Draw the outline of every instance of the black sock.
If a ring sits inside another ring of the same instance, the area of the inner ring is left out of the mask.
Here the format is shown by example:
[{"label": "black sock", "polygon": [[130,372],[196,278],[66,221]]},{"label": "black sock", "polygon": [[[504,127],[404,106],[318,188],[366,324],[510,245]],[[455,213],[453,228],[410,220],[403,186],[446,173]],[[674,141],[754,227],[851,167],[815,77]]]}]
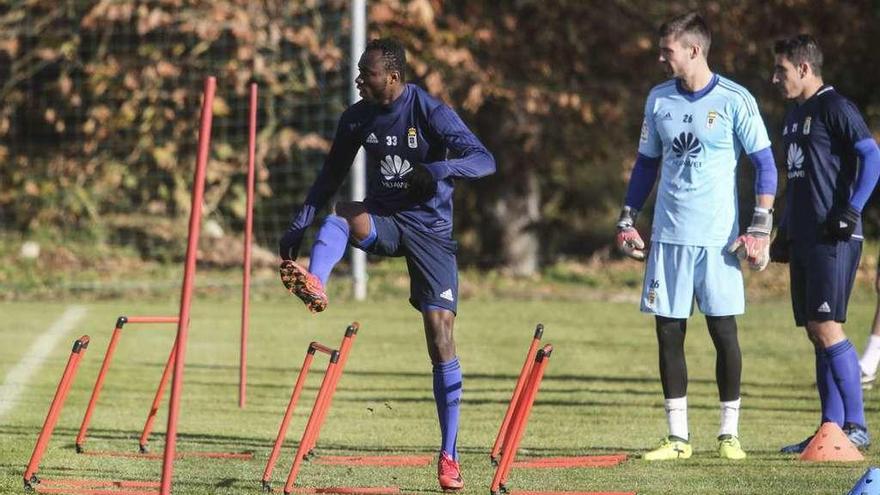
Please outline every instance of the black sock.
[{"label": "black sock", "polygon": [[678,319],[655,316],[658,343],[660,376],[664,395],[666,399],[684,397],[687,393],[687,370],[684,351],[684,344],[687,319]]},{"label": "black sock", "polygon": [[709,332],[716,349],[716,379],[719,392],[719,399],[723,402],[733,401],[740,398],[740,389],[742,366],[742,358],[737,336],[737,328],[735,316],[706,316]]}]

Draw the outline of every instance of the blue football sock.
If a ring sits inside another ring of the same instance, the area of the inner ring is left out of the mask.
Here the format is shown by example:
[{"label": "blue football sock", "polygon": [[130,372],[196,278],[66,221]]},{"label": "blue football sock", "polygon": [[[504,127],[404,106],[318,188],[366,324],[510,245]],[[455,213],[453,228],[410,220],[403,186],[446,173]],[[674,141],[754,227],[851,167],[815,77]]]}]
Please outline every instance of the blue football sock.
[{"label": "blue football sock", "polygon": [[325,288],[330,274],[333,268],[342,258],[348,243],[349,233],[349,227],[347,221],[341,217],[334,215],[330,215],[325,220],[318,233],[311,252],[309,271],[320,279]]},{"label": "blue football sock", "polygon": [[816,348],[816,381],[821,405],[822,423],[827,422],[834,422],[842,427],[844,419],[844,403],[840,392],[832,374],[827,353],[825,349]]},{"label": "blue football sock", "polygon": [[372,216],[368,216],[370,224],[370,230],[367,237],[360,241],[353,239],[358,248],[365,250],[370,248],[374,244],[378,237],[378,234],[376,228],[375,223]]},{"label": "blue football sock", "polygon": [[860,369],[858,361],[858,354],[850,341],[846,339],[825,349],[828,359],[830,369],[841,395],[844,407],[844,421],[866,427],[863,402],[863,395],[860,380]]},{"label": "blue football sock", "polygon": [[462,392],[462,373],[457,357],[450,361],[435,364],[433,370],[433,387],[435,400],[437,408],[442,440],[441,450],[446,452],[457,460],[458,456],[456,446],[459,423],[459,409]]}]

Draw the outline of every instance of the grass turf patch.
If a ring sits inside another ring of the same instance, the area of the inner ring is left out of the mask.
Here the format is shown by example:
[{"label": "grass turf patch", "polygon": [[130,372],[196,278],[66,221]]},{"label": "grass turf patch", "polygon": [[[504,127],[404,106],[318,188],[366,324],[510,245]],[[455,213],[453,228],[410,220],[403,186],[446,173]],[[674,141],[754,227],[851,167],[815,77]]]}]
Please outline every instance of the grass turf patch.
[{"label": "grass turf patch", "polygon": [[[255,492],[308,342],[315,340],[337,346],[349,321],[358,320],[362,325],[317,447],[326,455],[433,454],[440,440],[420,318],[403,299],[364,302],[336,301],[325,314],[310,316],[299,302],[282,293],[256,302],[252,310],[248,402],[244,411],[237,407],[239,302],[206,297],[194,301],[177,451],[254,452],[253,460],[181,459],[175,463],[175,494]],[[624,453],[637,456],[666,433],[652,322],[631,304],[596,301],[514,300],[476,297],[463,302],[456,325],[456,339],[465,379],[459,444],[467,493],[486,492],[493,473],[487,457],[537,321],[546,324],[545,339],[556,347],[522,443],[521,457]],[[870,453],[864,463],[833,465],[806,464],[776,452],[781,445],[802,439],[817,426],[818,408],[812,368],[812,349],[800,331],[792,327],[788,302],[780,300],[751,306],[739,321],[744,360],[741,438],[750,458],[740,462],[721,461],[714,452],[719,411],[714,380],[714,351],[701,316],[691,319],[687,344],[691,434],[696,454],[688,461],[652,464],[634,458],[613,469],[513,469],[509,485],[524,490],[636,491],[640,493],[845,493],[877,457]],[[158,480],[161,464],[157,461],[75,455],[72,445],[117,315],[177,314],[174,302],[105,301],[86,304],[88,315],[43,362],[15,408],[0,420],[0,492],[19,493],[24,470],[74,338],[86,332],[93,338],[40,471],[46,477]],[[136,452],[138,437],[174,335],[174,326],[128,326],[124,333],[92,422],[86,449]],[[352,467],[306,464],[298,480],[302,486],[400,486],[404,493],[437,492],[434,467]],[[0,349],[3,376],[36,337],[66,308],[64,303],[2,303],[0,309],[5,321],[0,336],[9,344]],[[304,390],[274,477],[276,487],[282,485],[327,361],[319,356]],[[856,344],[862,343],[874,307],[864,296],[853,303],[848,328]],[[166,413],[163,403],[151,443],[152,452],[162,452]],[[869,427],[879,420],[875,396],[866,394]]]}]

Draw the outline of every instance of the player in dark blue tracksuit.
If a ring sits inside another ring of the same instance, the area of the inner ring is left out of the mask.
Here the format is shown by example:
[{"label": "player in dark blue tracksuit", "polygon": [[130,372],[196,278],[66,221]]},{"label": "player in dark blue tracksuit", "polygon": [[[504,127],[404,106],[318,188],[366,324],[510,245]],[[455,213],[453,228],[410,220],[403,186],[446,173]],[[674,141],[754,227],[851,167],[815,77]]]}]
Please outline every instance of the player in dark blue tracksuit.
[{"label": "player in dark blue tracksuit", "polygon": [[[796,325],[804,327],[816,350],[816,377],[822,410],[822,422],[834,422],[841,426],[851,441],[859,448],[867,448],[870,442],[865,420],[858,357],[842,326],[846,319],[847,305],[859,262],[863,239],[860,215],[880,176],[880,151],[856,106],[821,79],[822,53],[815,39],[805,34],[777,42],[774,50],[776,57],[773,81],[785,97],[797,101],[786,114],[783,138],[788,180],[785,215],[770,251],[773,261],[790,262],[791,296]],[[783,448],[784,453],[802,452],[811,438]]]},{"label": "player in dark blue tracksuit", "polygon": [[[463,488],[456,449],[462,377],[453,339],[453,327],[458,297],[456,244],[452,237],[452,198],[455,179],[473,179],[492,174],[495,170],[494,158],[452,109],[418,87],[405,82],[406,61],[403,47],[393,39],[379,39],[369,43],[358,64],[360,74],[355,81],[363,99],[346,110],[340,118],[333,144],[319,175],[280,242],[282,280],[290,291],[301,298],[314,313],[328,306],[324,288],[332,268],[342,257],[349,243],[369,253],[385,256],[405,256],[411,281],[410,302],[423,316],[429,354],[434,368],[434,392],[442,434],[438,472],[439,483],[444,490]],[[364,202],[340,202],[335,205],[336,214],[327,217],[318,233],[312,252],[308,271],[294,262],[305,230],[314,220],[316,212],[332,197],[346,177],[360,146],[366,151],[368,191]]]}]

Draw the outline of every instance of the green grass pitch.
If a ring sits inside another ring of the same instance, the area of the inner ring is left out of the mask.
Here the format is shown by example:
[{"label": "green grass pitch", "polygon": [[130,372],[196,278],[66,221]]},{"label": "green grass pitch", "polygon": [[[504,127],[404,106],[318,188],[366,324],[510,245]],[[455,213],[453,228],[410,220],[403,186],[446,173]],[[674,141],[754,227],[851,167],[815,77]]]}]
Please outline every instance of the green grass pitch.
[{"label": "green grass pitch", "polygon": [[[787,300],[752,305],[739,321],[744,360],[743,406],[740,434],[750,458],[741,462],[721,461],[714,452],[719,410],[714,380],[714,351],[700,315],[691,319],[687,344],[691,437],[696,452],[690,461],[648,464],[637,456],[666,433],[652,321],[631,303],[484,299],[463,301],[456,326],[456,338],[465,378],[459,441],[467,493],[486,493],[494,471],[487,458],[537,322],[545,324],[544,341],[556,346],[523,439],[519,457],[628,453],[631,459],[618,467],[583,469],[513,469],[508,485],[521,490],[634,491],[643,494],[813,494],[846,493],[868,466],[878,462],[875,448],[861,464],[810,464],[777,453],[778,447],[810,434],[818,421],[818,402],[814,386],[812,350],[801,330],[793,329]],[[367,303],[339,302],[322,315],[310,316],[298,302],[281,294],[256,302],[252,308],[248,402],[244,411],[237,406],[239,302],[215,297],[195,298],[179,427],[178,451],[253,451],[253,461],[185,458],[175,463],[174,494],[259,494],[259,481],[308,343],[313,340],[337,346],[349,321],[358,320],[362,325],[318,444],[319,454],[433,454],[440,441],[421,320],[405,301],[391,298]],[[73,441],[117,316],[143,314],[176,315],[174,301],[85,303],[86,317],[53,348],[12,408],[0,421],[0,493],[22,493],[22,475],[75,337],[88,333],[92,340],[40,470],[41,476],[159,480],[160,461],[82,456],[73,451]],[[128,325],[125,330],[92,422],[86,449],[136,452],[138,436],[174,335],[172,326]],[[438,492],[434,467],[373,468],[324,466],[305,463],[297,483],[302,486],[400,486],[403,493]],[[0,303],[0,376],[5,377],[34,341],[69,305],[60,303]],[[273,480],[276,487],[283,484],[327,359],[319,355],[298,406]],[[865,293],[852,304],[848,331],[858,348],[864,344],[874,304]],[[868,421],[875,437],[880,434],[876,391],[866,393]],[[163,403],[151,444],[152,452],[162,452],[167,402]]]}]

